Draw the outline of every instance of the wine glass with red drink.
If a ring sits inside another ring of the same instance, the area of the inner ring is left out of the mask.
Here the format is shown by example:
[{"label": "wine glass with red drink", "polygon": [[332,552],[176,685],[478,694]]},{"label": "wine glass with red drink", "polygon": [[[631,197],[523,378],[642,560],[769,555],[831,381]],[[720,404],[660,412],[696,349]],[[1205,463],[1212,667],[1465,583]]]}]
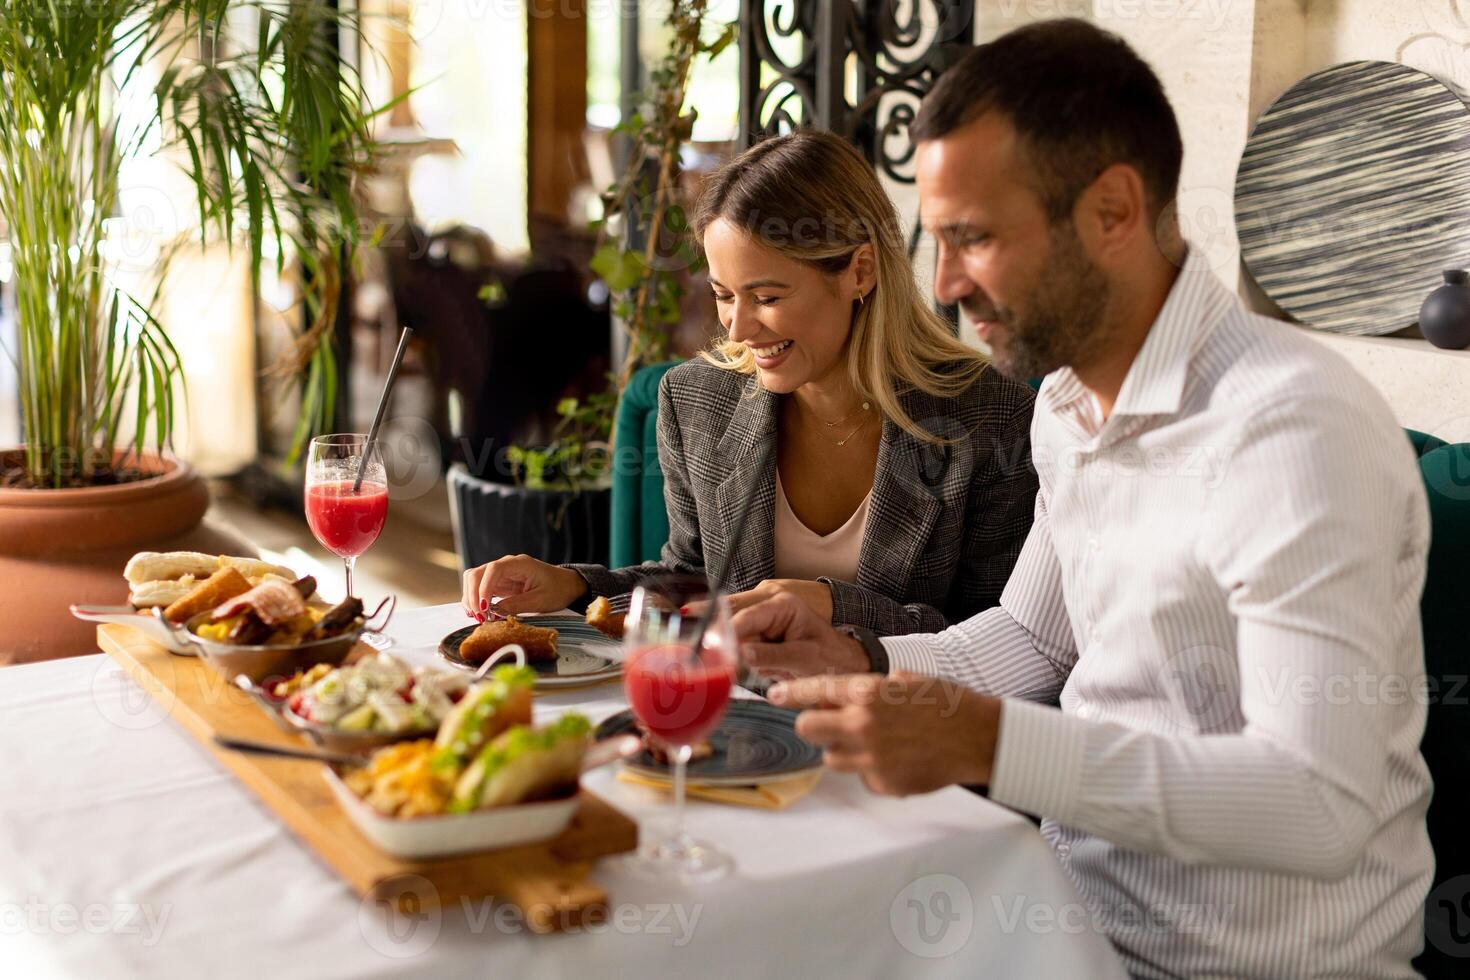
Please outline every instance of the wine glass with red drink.
[{"label": "wine glass with red drink", "polygon": [[[706,579],[699,576],[665,576],[636,588],[632,598],[624,632],[624,686],[634,717],[653,743],[668,754],[673,764],[674,815],[672,833],[630,859],[635,869],[652,876],[699,881],[719,878],[733,866],[730,857],[708,842],[692,839],[683,830],[687,766],[695,746],[707,739],[725,715],[737,675],[738,651],[727,601],[719,594],[711,595]],[[697,650],[694,645],[703,611],[711,601],[716,608]]]},{"label": "wine glass with red drink", "polygon": [[[379,445],[368,446],[365,434],[334,434],[315,437],[310,444],[305,486],[305,511],[308,523],[317,541],[344,561],[347,597],[353,596],[353,571],[356,559],[376,541],[386,521],[389,499],[385,467]],[[360,468],[363,470],[361,484],[356,486]],[[366,455],[366,467],[361,467]]]}]

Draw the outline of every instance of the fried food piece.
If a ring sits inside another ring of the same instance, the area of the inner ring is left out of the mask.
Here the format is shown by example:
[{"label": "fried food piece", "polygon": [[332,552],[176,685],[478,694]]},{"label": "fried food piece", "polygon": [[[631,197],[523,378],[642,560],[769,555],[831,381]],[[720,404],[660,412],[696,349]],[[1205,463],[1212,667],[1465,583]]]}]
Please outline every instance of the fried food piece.
[{"label": "fried food piece", "polygon": [[[673,759],[667,749],[654,739],[645,736],[644,744],[656,764],[668,766],[673,765]],[[712,745],[709,741],[703,740],[693,745],[689,762],[697,762],[711,757],[714,753]]]},{"label": "fried food piece", "polygon": [[605,635],[613,639],[622,640],[625,632],[626,614],[615,614],[607,597],[599,596],[590,603],[586,611],[586,622]]},{"label": "fried food piece", "polygon": [[470,663],[482,663],[502,648],[510,644],[518,644],[524,649],[528,662],[556,660],[558,633],[556,629],[526,625],[513,615],[503,620],[484,622],[460,644],[460,656]]},{"label": "fried food piece", "polygon": [[252,610],[262,623],[268,626],[278,626],[302,616],[308,611],[305,601],[297,588],[275,579],[269,579],[240,595],[215,606],[211,619],[217,620],[231,617],[247,609]]},{"label": "fried food piece", "polygon": [[350,597],[326,612],[308,635],[308,640],[313,641],[337,635],[355,627],[363,614],[364,608],[360,598]]},{"label": "fried food piece", "polygon": [[[643,740],[644,746],[649,752],[656,764],[663,765],[673,765],[673,760],[667,749],[657,740],[635,719],[635,723]],[[689,762],[697,762],[711,757],[714,753],[713,746],[709,740],[701,740],[692,746]]]},{"label": "fried food piece", "polygon": [[182,598],[167,607],[163,614],[168,621],[174,623],[183,623],[198,614],[214,608],[249,591],[251,586],[248,580],[235,568],[228,567],[220,569],[198,584]]}]

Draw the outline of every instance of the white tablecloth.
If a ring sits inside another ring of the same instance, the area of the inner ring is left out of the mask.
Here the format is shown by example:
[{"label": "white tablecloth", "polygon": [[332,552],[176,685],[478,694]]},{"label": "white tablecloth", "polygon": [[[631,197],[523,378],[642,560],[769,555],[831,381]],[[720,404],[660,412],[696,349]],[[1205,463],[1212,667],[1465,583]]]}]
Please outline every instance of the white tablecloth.
[{"label": "white tablecloth", "polygon": [[[781,813],[691,802],[689,829],[724,846],[738,861],[735,874],[711,885],[679,886],[642,881],[605,859],[594,872],[611,897],[610,922],[583,932],[545,936],[525,933],[509,908],[455,902],[438,912],[402,917],[360,900],[254,797],[146,697],[106,656],[0,669],[0,975],[7,977],[147,977],[349,978],[740,975],[791,976],[1115,977],[1123,974],[1105,938],[1088,926],[1077,895],[1030,822],[957,787],[906,801],[874,797],[853,779],[828,772],[815,792]],[[439,637],[465,622],[456,606],[402,612],[393,629],[397,655],[430,663]],[[659,794],[618,782],[609,767],[588,777],[587,784],[648,826],[667,817],[669,805]],[[573,704],[597,720],[626,706],[618,685],[538,699],[538,713],[552,714]]]}]

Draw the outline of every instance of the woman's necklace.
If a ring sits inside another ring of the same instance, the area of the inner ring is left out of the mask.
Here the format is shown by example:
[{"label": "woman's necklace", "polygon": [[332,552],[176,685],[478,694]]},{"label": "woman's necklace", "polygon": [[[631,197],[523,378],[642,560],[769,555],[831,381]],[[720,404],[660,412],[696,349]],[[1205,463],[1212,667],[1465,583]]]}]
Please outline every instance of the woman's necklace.
[{"label": "woman's necklace", "polygon": [[859,408],[834,421],[829,421],[811,413],[810,417],[822,423],[824,429],[815,431],[822,433],[827,439],[834,441],[836,446],[843,447],[853,438],[866,427],[871,417],[865,417],[842,438],[836,439],[834,430],[858,416],[867,413],[871,410],[871,402],[864,400]]},{"label": "woman's necklace", "polygon": [[837,441],[836,444],[839,447],[845,446],[857,433],[864,429],[870,420],[869,418],[864,418],[857,426],[842,439]]},{"label": "woman's necklace", "polygon": [[848,421],[860,413],[870,411],[870,404],[867,400],[861,404],[861,407],[834,421],[829,421],[819,418],[827,428],[832,429]]}]

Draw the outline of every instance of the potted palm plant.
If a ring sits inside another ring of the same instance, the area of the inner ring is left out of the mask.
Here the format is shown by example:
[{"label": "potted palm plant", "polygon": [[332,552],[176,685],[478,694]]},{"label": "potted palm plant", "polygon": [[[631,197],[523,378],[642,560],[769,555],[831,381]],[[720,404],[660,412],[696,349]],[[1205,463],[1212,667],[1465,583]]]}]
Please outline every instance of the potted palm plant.
[{"label": "potted palm plant", "polygon": [[192,243],[219,238],[248,248],[254,276],[265,253],[300,264],[309,316],[291,358],[304,376],[301,438],[330,421],[334,368],[324,329],[331,323],[344,266],[358,242],[353,180],[373,148],[361,83],[338,59],[338,33],[354,26],[328,0],[26,0],[0,9],[0,224],[10,253],[23,445],[0,449],[0,618],[8,627],[0,664],[88,651],[91,630],[65,616],[67,603],[120,601],[122,562],[135,550],[191,547],[210,552],[239,546],[200,526],[209,495],[199,475],[170,452],[183,371],[180,358],[151,309],[158,292],[141,296],[122,285],[115,262],[123,165],[134,158],[173,151],[189,179]]}]

